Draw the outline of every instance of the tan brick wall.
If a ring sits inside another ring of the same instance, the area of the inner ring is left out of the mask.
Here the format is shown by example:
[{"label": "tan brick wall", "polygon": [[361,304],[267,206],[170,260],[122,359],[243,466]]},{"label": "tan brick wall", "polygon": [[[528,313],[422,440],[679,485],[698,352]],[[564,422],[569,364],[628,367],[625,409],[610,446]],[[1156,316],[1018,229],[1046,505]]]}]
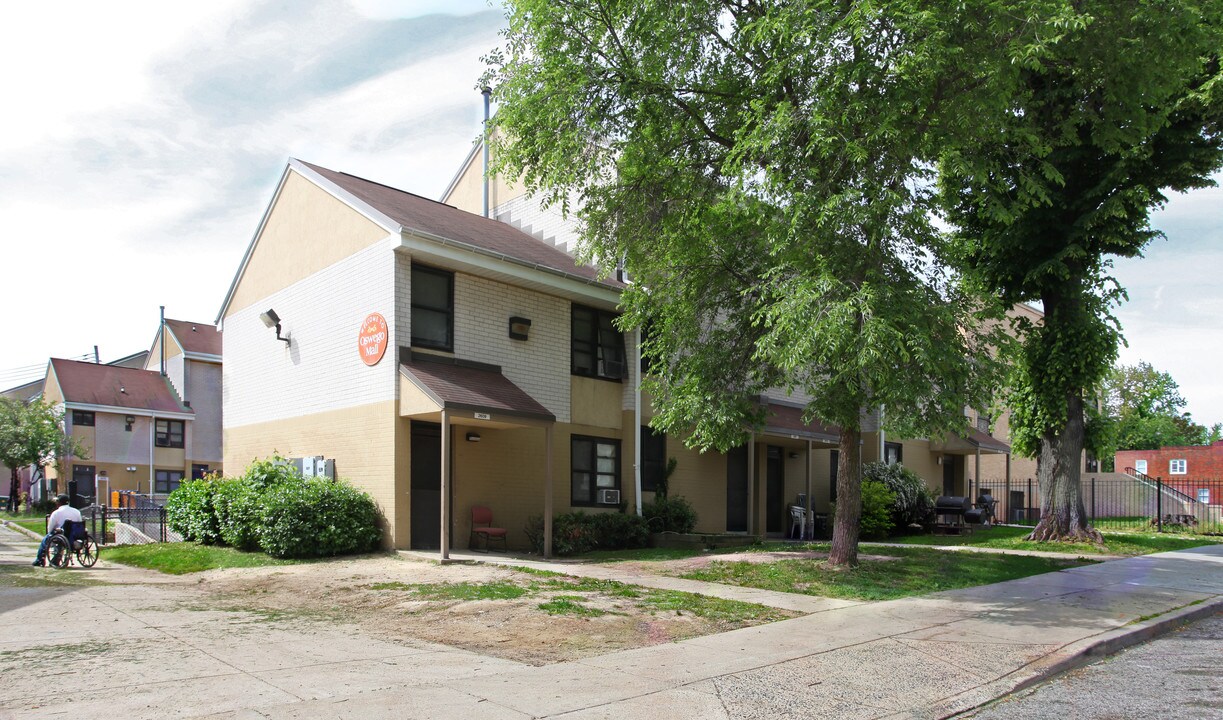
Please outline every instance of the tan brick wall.
[{"label": "tan brick wall", "polygon": [[[322,455],[336,461],[337,475],[369,493],[378,505],[385,519],[395,518],[396,500],[407,496],[396,492],[396,431],[397,405],[393,400],[378,403],[233,428],[225,429],[225,466],[231,474],[240,474],[254,459],[270,457],[274,452],[286,457],[296,457]],[[401,524],[397,523],[392,527],[387,525],[384,541],[387,546],[406,547],[408,537],[397,534]]]}]

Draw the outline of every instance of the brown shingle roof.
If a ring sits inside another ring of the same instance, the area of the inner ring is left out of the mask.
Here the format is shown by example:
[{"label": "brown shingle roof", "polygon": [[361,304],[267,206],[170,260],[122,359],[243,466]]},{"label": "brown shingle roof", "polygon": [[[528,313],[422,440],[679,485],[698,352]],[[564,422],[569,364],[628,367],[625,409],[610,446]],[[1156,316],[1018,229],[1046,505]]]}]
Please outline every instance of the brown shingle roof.
[{"label": "brown shingle roof", "polygon": [[[503,255],[518,261],[590,280],[598,280],[595,268],[579,264],[567,253],[505,223],[461,210],[455,207],[348,174],[334,171],[299,160],[302,164],[401,225],[404,229],[420,231]],[[612,288],[623,288],[623,284],[611,278],[598,281]]]},{"label": "brown shingle roof", "polygon": [[555,421],[555,416],[533,398],[498,371],[453,362],[426,360],[417,356],[400,364],[402,371],[419,387],[445,408],[487,412],[494,415],[498,413]]},{"label": "brown shingle roof", "polygon": [[804,422],[802,418],[803,409],[774,403],[768,403],[764,431],[780,434],[797,435],[804,439],[810,439],[828,442],[838,442],[841,432],[839,427],[816,420],[811,422]]},{"label": "brown shingle roof", "polygon": [[190,409],[183,406],[166,378],[154,371],[52,358],[50,362],[66,402],[166,412],[191,413]]},{"label": "brown shingle roof", "polygon": [[222,355],[222,334],[213,324],[166,319],[166,323],[182,346],[185,352],[201,354]]}]

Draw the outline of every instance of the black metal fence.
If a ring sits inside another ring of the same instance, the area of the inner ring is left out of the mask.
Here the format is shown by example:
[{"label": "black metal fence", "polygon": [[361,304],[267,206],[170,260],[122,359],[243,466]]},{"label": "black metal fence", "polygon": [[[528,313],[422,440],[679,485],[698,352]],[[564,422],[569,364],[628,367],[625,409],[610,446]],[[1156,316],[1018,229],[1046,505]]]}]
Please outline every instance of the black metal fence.
[{"label": "black metal fence", "polygon": [[168,538],[165,507],[156,503],[146,496],[127,491],[119,491],[118,496],[118,505],[114,508],[103,508],[104,517],[132,526],[154,541],[166,542]]},{"label": "black metal fence", "polygon": [[[1128,468],[1122,473],[1084,474],[1081,485],[1084,506],[1093,526],[1100,529],[1217,534],[1223,534],[1223,480],[1176,476],[1168,478],[1152,477]],[[983,480],[971,489],[973,498],[987,491],[997,500],[996,519],[1005,524],[1035,525],[1039,520],[1042,499],[1038,482],[1033,478],[991,481]]]}]

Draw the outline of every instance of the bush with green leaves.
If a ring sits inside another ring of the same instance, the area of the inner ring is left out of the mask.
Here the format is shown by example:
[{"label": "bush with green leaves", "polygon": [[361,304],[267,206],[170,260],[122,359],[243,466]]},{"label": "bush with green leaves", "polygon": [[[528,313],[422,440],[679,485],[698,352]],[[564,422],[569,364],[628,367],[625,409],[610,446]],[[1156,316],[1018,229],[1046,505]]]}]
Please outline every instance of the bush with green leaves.
[{"label": "bush with green leaves", "polygon": [[381,536],[377,507],[369,495],[341,481],[334,481],[323,478],[306,478],[299,482],[280,482],[269,487],[263,497],[259,543],[261,550],[275,557],[322,557],[373,551],[378,546]]},{"label": "bush with green leaves", "polygon": [[248,481],[244,476],[240,478],[226,478],[214,483],[213,505],[221,538],[224,544],[245,551],[259,550],[259,532],[263,510],[264,491]]},{"label": "bush with green leaves", "polygon": [[[631,514],[609,512],[589,514],[578,512],[557,514],[553,520],[553,554],[560,556],[577,555],[594,550],[613,550],[645,547],[648,539],[648,529],[644,518]],[[524,529],[533,551],[542,554],[544,546],[543,517],[531,516]]]},{"label": "bush with green leaves", "polygon": [[887,536],[893,527],[892,510],[897,496],[885,484],[872,480],[864,480],[861,485],[862,509],[860,524],[861,536],[867,538],[882,538]]},{"label": "bush with green leaves", "polygon": [[642,507],[642,514],[651,532],[691,533],[695,528],[698,517],[696,512],[687,500],[679,496],[672,498],[657,495],[654,500],[644,503]]},{"label": "bush with green leaves", "polygon": [[934,512],[935,499],[924,481],[919,475],[900,464],[870,463],[863,466],[863,479],[881,483],[895,494],[895,498],[891,513],[893,523],[897,528],[902,529],[911,524],[923,524],[929,521]]},{"label": "bush with green leaves", "polygon": [[183,483],[168,496],[165,507],[167,523],[170,529],[176,532],[186,539],[207,544],[216,544],[221,542],[220,526],[214,504],[214,494],[219,481],[212,478],[206,478]]}]

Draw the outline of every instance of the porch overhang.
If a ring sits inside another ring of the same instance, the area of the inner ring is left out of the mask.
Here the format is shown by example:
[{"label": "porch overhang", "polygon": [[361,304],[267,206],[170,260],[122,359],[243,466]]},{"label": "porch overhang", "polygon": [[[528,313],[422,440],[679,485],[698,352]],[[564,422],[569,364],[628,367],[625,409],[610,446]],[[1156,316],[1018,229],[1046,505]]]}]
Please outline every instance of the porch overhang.
[{"label": "porch overhang", "polygon": [[413,354],[400,363],[400,416],[421,420],[438,421],[443,410],[447,411],[452,422],[493,427],[511,427],[555,423],[555,416],[532,397],[503,375],[499,367],[455,359]]},{"label": "porch overhang", "polygon": [[766,402],[766,417],[765,424],[758,434],[783,437],[796,440],[809,441],[816,445],[835,447],[839,443],[841,432],[839,427],[816,420],[809,422],[803,421],[803,408],[796,406],[774,402]]},{"label": "porch overhang", "polygon": [[949,433],[941,440],[931,440],[930,446],[932,451],[952,455],[999,454],[1011,454],[1010,446],[986,433],[973,429],[963,433]]}]

